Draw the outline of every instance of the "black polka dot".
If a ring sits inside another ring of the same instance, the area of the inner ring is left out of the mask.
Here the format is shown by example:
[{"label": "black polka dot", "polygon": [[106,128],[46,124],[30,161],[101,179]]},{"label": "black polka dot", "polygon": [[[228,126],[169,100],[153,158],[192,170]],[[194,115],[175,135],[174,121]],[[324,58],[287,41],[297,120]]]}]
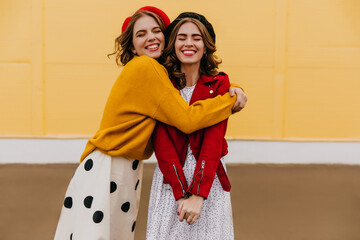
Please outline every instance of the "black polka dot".
[{"label": "black polka dot", "polygon": [[87,208],[91,208],[91,207],[93,201],[93,197],[91,196],[87,196],[84,200],[84,206]]},{"label": "black polka dot", "polygon": [[134,160],[134,161],[132,165],[132,169],[135,170],[137,169],[139,162],[139,160]]},{"label": "black polka dot", "polygon": [[100,223],[102,220],[104,215],[102,211],[96,211],[93,215],[93,221],[96,223]]},{"label": "black polka dot", "polygon": [[111,181],[110,188],[110,193],[111,193],[115,192],[117,188],[117,184],[115,182]]},{"label": "black polka dot", "polygon": [[70,238],[70,240],[74,240],[73,239],[72,236],[73,238],[73,233],[71,233]]},{"label": "black polka dot", "polygon": [[139,178],[136,184],[135,189],[136,190],[137,190],[139,183]]},{"label": "black polka dot", "polygon": [[127,212],[129,211],[130,207],[130,203],[129,202],[125,202],[124,205],[123,203],[121,207],[122,211]]},{"label": "black polka dot", "polygon": [[93,160],[92,159],[88,159],[85,164],[84,167],[86,171],[88,171],[92,169],[93,165]]},{"label": "black polka dot", "polygon": [[135,220],[132,226],[132,232],[134,232],[136,223],[136,222]]},{"label": "black polka dot", "polygon": [[70,197],[66,197],[64,201],[64,207],[69,208],[71,208],[73,204],[72,198]]}]

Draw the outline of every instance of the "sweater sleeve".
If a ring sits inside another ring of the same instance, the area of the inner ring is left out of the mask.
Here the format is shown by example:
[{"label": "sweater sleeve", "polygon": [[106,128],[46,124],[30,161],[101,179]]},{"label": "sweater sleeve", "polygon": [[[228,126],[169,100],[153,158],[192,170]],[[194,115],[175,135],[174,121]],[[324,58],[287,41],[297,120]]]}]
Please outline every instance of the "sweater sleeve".
[{"label": "sweater sleeve", "polygon": [[230,97],[229,93],[227,93],[222,96],[218,96],[214,98],[198,101],[190,105],[184,101],[182,97],[178,94],[178,90],[173,87],[167,75],[168,75],[167,71],[163,67],[162,71],[158,69],[159,82],[170,86],[161,98],[157,109],[153,117],[155,119],[177,128],[188,135],[193,132],[213,125],[226,119],[231,115],[232,109],[236,99],[235,97]]},{"label": "sweater sleeve", "polygon": [[173,142],[170,137],[165,124],[158,122],[153,135],[153,144],[155,152],[159,167],[164,176],[167,183],[169,183],[172,188],[173,193],[175,200],[177,200],[185,195],[185,192],[187,188],[187,184],[185,176],[177,153]]},{"label": "sweater sleeve", "polygon": [[119,86],[114,86],[115,88],[120,87],[122,88],[121,92],[126,95],[127,100],[126,107],[139,114],[141,114],[175,127],[187,134],[211,126],[224,120],[230,116],[232,112],[232,107],[236,101],[236,97],[230,97],[229,93],[209,99],[198,101],[191,105],[185,102],[179,94],[177,89],[173,85],[168,77],[166,69],[155,60],[146,56],[141,56],[133,59],[124,67],[119,80]]},{"label": "sweater sleeve", "polygon": [[236,100],[236,97],[230,97],[229,93],[209,99],[198,101],[190,106],[182,98],[179,94],[177,89],[173,85],[168,77],[166,69],[155,60],[146,56],[136,57],[124,67],[121,80],[122,84],[126,88],[121,91],[126,92],[128,100],[127,103],[128,107],[140,114],[147,116],[175,127],[183,132],[188,134],[223,121],[230,116],[232,107]]},{"label": "sweater sleeve", "polygon": [[189,134],[198,130],[208,127],[224,120],[231,115],[231,109],[235,101],[235,100],[230,97],[228,93],[224,96],[220,96],[210,99],[198,101],[189,106],[181,97],[181,96],[171,91],[161,101],[156,112],[153,117],[155,119],[177,128],[184,133]]}]

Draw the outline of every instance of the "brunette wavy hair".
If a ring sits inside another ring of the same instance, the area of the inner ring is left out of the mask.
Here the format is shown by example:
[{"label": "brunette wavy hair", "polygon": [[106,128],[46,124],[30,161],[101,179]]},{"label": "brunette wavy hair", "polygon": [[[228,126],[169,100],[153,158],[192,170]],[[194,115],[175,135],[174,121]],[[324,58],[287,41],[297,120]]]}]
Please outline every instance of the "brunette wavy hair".
[{"label": "brunette wavy hair", "polygon": [[116,55],[116,62],[118,66],[124,65],[128,63],[135,55],[132,51],[133,49],[133,32],[134,26],[137,20],[142,17],[146,15],[152,17],[159,25],[162,32],[164,32],[165,28],[164,24],[160,18],[155,14],[151,12],[147,11],[139,11],[132,15],[132,16],[129,22],[128,26],[122,34],[115,39],[115,43],[114,52],[111,53],[107,55],[110,59],[110,56],[115,55]]},{"label": "brunette wavy hair", "polygon": [[214,54],[216,51],[216,47],[214,42],[211,36],[204,25],[198,20],[193,18],[183,18],[174,28],[168,40],[168,43],[164,51],[164,58],[165,56],[164,64],[169,74],[170,79],[175,80],[176,85],[178,89],[183,89],[186,85],[186,81],[185,74],[181,72],[181,63],[176,55],[175,48],[175,43],[179,29],[185,23],[190,22],[196,25],[200,31],[206,50],[206,54],[202,58],[200,64],[200,74],[211,76],[215,76],[219,73],[217,70],[219,65],[222,61]]}]

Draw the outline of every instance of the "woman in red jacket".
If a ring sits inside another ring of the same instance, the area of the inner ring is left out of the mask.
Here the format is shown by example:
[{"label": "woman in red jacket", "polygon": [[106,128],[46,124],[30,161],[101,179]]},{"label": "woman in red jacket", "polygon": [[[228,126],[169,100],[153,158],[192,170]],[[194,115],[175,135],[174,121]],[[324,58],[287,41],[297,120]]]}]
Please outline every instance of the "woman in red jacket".
[{"label": "woman in red jacket", "polygon": [[[222,157],[227,154],[227,144],[224,138],[227,126],[227,119],[217,124],[188,135],[183,133],[176,128],[159,122],[153,135],[153,142],[158,164],[154,174],[149,205],[147,233],[147,239],[234,239],[231,202],[229,193],[231,186],[227,177],[224,163]],[[230,86],[228,76],[224,73],[216,71],[220,62],[214,54],[215,50],[215,34],[211,24],[200,14],[186,12],[181,14],[169,26],[166,31],[166,35],[170,35],[165,52],[166,58],[165,65],[174,84],[180,91],[181,96],[190,104],[196,101],[225,94]]]}]

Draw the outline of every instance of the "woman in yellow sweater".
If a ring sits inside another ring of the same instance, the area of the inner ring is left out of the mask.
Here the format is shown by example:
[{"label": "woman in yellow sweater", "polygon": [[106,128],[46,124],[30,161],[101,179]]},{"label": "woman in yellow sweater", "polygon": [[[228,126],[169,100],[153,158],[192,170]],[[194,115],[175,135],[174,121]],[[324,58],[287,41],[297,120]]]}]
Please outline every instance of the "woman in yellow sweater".
[{"label": "woman in yellow sweater", "polygon": [[[77,169],[68,187],[55,236],[56,240],[73,239],[124,239],[129,240],[133,239],[139,203],[142,173],[142,160],[149,158],[153,152],[151,137],[157,120],[176,127],[186,134],[215,124],[229,117],[232,111],[239,111],[246,104],[246,95],[238,88],[234,89],[238,97],[232,97],[228,94],[203,101],[199,101],[189,106],[182,98],[172,84],[164,67],[155,60],[160,58],[165,44],[165,40],[163,32],[170,21],[164,12],[154,7],[144,7],[136,12],[132,17],[125,20],[123,27],[123,32],[116,40],[117,63],[125,65],[112,89],[105,108],[99,130],[88,142],[81,158],[81,163]],[[235,103],[237,109],[232,109]]]}]

